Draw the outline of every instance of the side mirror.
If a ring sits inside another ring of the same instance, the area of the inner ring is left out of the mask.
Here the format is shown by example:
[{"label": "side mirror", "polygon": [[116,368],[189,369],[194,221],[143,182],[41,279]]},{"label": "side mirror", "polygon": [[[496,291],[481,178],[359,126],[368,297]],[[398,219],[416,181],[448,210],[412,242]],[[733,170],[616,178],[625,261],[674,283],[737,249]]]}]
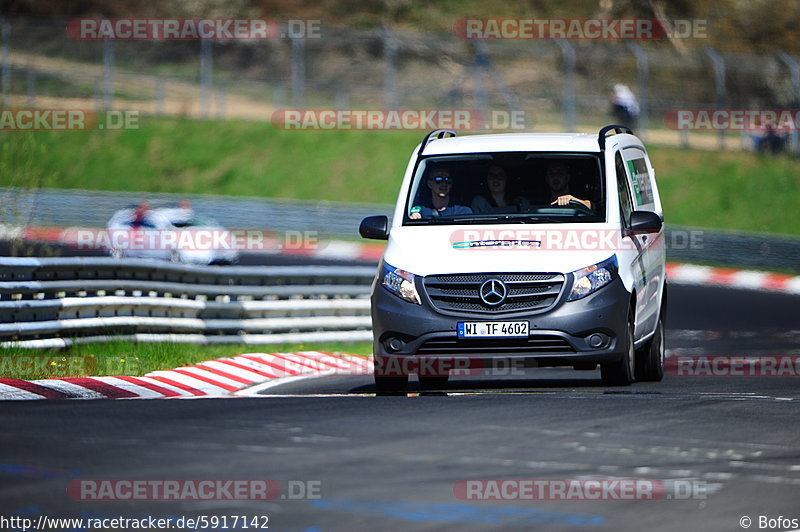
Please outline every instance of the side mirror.
[{"label": "side mirror", "polygon": [[364,218],[361,222],[359,229],[360,235],[364,238],[387,240],[389,235],[388,226],[388,217],[383,215],[378,216],[371,216]]},{"label": "side mirror", "polygon": [[663,225],[663,221],[659,215],[655,213],[647,211],[633,211],[630,216],[630,224],[629,231],[632,233],[656,233],[660,231]]}]

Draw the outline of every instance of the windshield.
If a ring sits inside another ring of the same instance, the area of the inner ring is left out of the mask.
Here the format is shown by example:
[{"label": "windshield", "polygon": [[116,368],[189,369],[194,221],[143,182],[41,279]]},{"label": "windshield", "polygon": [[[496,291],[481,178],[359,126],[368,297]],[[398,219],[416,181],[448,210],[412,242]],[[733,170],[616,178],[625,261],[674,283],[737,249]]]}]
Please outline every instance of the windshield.
[{"label": "windshield", "polygon": [[568,223],[605,221],[605,197],[603,185],[601,160],[599,154],[531,153],[503,152],[493,153],[428,157],[421,160],[417,167],[407,200],[404,223],[411,225],[421,224],[508,223]]}]

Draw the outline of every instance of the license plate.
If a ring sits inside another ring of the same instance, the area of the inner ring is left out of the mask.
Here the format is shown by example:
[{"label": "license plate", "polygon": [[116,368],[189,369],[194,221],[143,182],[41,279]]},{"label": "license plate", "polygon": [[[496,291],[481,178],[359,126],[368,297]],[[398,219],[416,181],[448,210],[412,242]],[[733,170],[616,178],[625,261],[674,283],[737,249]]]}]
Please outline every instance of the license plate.
[{"label": "license plate", "polygon": [[527,337],[529,334],[529,323],[526,321],[510,321],[508,322],[496,321],[490,322],[458,322],[458,338],[492,338],[515,337]]}]

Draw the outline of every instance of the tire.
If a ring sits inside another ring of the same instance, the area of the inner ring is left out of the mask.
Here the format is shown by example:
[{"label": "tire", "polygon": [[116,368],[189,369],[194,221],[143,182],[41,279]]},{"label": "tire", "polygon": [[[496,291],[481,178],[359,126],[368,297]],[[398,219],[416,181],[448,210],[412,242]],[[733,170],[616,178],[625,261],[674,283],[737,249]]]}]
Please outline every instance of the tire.
[{"label": "tire", "polygon": [[662,310],[660,314],[653,337],[640,349],[636,353],[636,380],[643,381],[655,382],[663,380],[665,353],[664,314]]},{"label": "tire", "polygon": [[408,383],[408,376],[390,376],[392,377],[374,375],[374,378],[377,390],[382,393],[385,392],[404,392]]},{"label": "tire", "polygon": [[408,374],[400,367],[392,367],[389,359],[375,355],[374,360],[374,380],[378,393],[395,392],[404,392],[408,384]]},{"label": "tire", "polygon": [[634,320],[632,314],[629,313],[627,324],[625,343],[625,351],[623,357],[618,361],[613,363],[601,364],[601,377],[603,385],[608,386],[628,386],[633,382],[634,374],[634,365],[636,353],[634,347]]},{"label": "tire", "polygon": [[421,388],[428,390],[437,390],[441,389],[446,388],[449,380],[449,375],[442,376],[418,376]]}]

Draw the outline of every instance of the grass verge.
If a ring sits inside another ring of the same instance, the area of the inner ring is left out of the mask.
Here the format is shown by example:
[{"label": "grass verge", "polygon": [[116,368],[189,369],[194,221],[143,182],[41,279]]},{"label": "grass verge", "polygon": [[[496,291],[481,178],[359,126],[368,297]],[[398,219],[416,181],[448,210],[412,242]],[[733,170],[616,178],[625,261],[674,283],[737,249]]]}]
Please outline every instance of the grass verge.
[{"label": "grass verge", "polygon": [[38,350],[11,348],[0,348],[0,377],[31,380],[52,378],[120,375],[141,376],[152,371],[175,368],[217,358],[229,357],[247,353],[261,352],[270,353],[316,350],[334,353],[347,353],[366,356],[372,353],[372,343],[285,344],[267,345],[262,346],[240,345],[201,346],[189,344],[155,343],[138,343],[120,340],[103,343],[89,343],[58,350]]},{"label": "grass verge", "polygon": [[[97,130],[78,132],[13,132],[0,136],[0,185],[153,192],[224,194],[317,200],[394,203],[411,150],[421,139],[424,132],[360,131],[286,131],[263,122],[198,120],[143,117],[139,130]],[[650,155],[657,174],[668,223],[701,227],[755,231],[800,235],[800,211],[795,207],[800,193],[800,161],[786,156],[771,157],[745,152],[721,152],[650,146]]]}]

